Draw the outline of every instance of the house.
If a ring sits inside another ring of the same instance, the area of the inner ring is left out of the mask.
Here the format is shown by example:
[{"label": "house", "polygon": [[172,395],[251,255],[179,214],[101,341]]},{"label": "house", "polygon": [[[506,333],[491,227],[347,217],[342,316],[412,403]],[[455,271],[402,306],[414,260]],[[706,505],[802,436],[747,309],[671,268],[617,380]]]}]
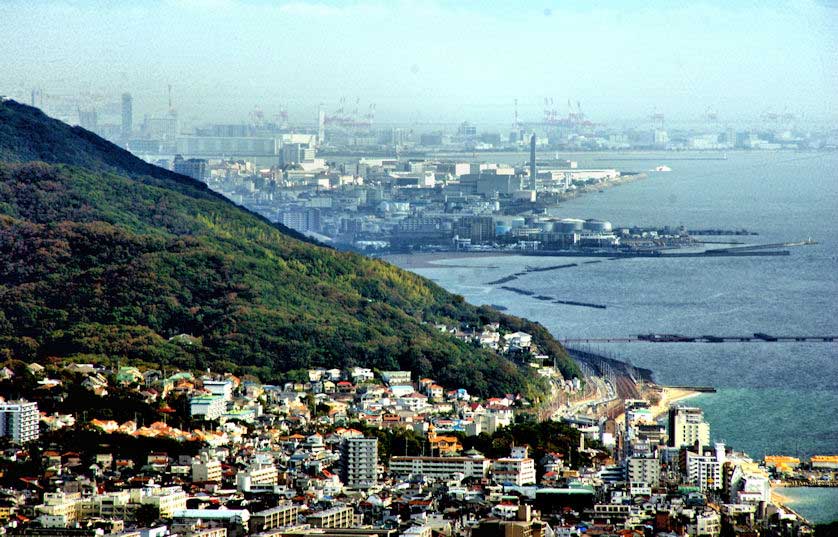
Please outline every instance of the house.
[{"label": "house", "polygon": [[374,378],[374,374],[372,370],[368,368],[354,367],[349,370],[349,376],[355,384],[372,381]]},{"label": "house", "polygon": [[495,349],[499,348],[500,338],[500,334],[497,332],[493,332],[483,331],[478,338],[479,344],[484,347]]},{"label": "house", "polygon": [[119,368],[116,377],[116,381],[121,384],[126,385],[144,382],[144,377],[137,367],[129,366],[124,366]]},{"label": "house", "polygon": [[436,401],[442,401],[444,394],[444,388],[437,384],[432,384],[428,389],[428,394],[430,398]]},{"label": "house", "polygon": [[396,401],[398,406],[406,410],[417,412],[423,410],[427,407],[427,403],[428,397],[417,392],[414,392],[398,397]]},{"label": "house", "polygon": [[399,385],[407,385],[411,384],[411,371],[382,371],[381,374],[382,378],[386,384],[390,386]]},{"label": "house", "polygon": [[532,336],[529,334],[520,331],[504,335],[504,339],[506,343],[511,349],[515,348],[522,349],[529,349],[532,344]]},{"label": "house", "polygon": [[352,382],[346,381],[340,381],[336,383],[337,393],[342,394],[353,394],[356,392],[356,388]]}]

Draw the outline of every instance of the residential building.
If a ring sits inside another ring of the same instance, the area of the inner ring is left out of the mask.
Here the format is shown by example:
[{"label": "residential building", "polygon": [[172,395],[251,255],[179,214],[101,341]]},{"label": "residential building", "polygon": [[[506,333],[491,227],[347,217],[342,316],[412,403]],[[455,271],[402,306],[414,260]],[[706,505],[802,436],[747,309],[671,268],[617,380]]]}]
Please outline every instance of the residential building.
[{"label": "residential building", "polygon": [[204,159],[193,158],[185,159],[180,155],[176,155],[173,162],[173,172],[190,177],[198,181],[206,182],[208,178],[207,169],[207,161]]},{"label": "residential building", "polygon": [[440,456],[433,457],[419,456],[392,456],[389,463],[389,471],[397,476],[420,475],[440,479],[450,478],[455,474],[460,473],[466,478],[483,478],[487,476],[491,465],[490,461],[481,455],[464,457]]},{"label": "residential building", "polygon": [[349,488],[365,489],[374,488],[377,484],[378,440],[374,438],[345,438],[341,446],[341,478],[345,486]]},{"label": "residential building", "polygon": [[23,400],[16,401],[0,402],[0,437],[7,437],[13,442],[21,444],[33,441],[39,439],[39,421],[40,417],[37,403]]},{"label": "residential building", "polygon": [[206,453],[202,453],[191,465],[191,477],[193,482],[215,482],[220,483],[222,479],[222,466],[220,461],[209,458]]},{"label": "residential building", "polygon": [[650,486],[655,487],[659,485],[660,479],[660,472],[661,466],[657,457],[651,456],[633,456],[628,458],[627,463],[627,467],[628,481],[635,482],[645,483]]},{"label": "residential building", "polygon": [[233,397],[233,382],[229,380],[203,380],[203,385],[204,389],[214,396],[219,397],[226,401],[231,401]]},{"label": "residential building", "polygon": [[261,455],[253,460],[247,469],[238,472],[236,476],[236,484],[239,491],[246,492],[250,492],[258,490],[272,490],[278,483],[278,471],[272,459],[268,456]]},{"label": "residential building", "polygon": [[226,402],[222,397],[214,396],[198,396],[190,399],[190,413],[192,417],[202,418],[206,420],[212,420],[220,418],[225,412],[227,407]]},{"label": "residential building", "polygon": [[527,456],[527,448],[524,446],[516,446],[512,448],[510,457],[501,458],[496,460],[493,465],[492,474],[494,481],[501,484],[509,483],[518,486],[536,483],[536,474],[534,461]]},{"label": "residential building", "polygon": [[669,409],[668,421],[669,419],[669,437],[668,446],[678,448],[686,446],[689,447],[696,445],[705,446],[710,444],[710,434],[709,425],[704,419],[703,411],[699,408],[695,407],[688,407],[674,406]]},{"label": "residential building", "polygon": [[176,511],[186,509],[187,494],[180,486],[172,486],[170,487],[164,487],[144,489],[144,494],[139,502],[142,504],[151,505],[158,508],[160,518],[172,518]]},{"label": "residential building", "polygon": [[250,526],[251,532],[260,532],[275,528],[290,526],[297,523],[300,508],[296,505],[281,505],[276,507],[257,512],[251,513]]},{"label": "residential building", "polygon": [[317,512],[307,516],[307,523],[316,528],[348,528],[353,526],[355,517],[354,508],[347,506],[340,506]]}]

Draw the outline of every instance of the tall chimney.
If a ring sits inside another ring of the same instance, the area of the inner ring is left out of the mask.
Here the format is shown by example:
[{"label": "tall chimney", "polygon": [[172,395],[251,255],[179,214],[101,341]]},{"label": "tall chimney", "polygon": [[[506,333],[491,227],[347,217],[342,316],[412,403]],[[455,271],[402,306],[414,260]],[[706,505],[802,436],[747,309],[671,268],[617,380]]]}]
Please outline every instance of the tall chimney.
[{"label": "tall chimney", "polygon": [[536,189],[536,172],[537,174],[536,165],[536,134],[532,133],[530,141],[530,178],[532,189]]}]

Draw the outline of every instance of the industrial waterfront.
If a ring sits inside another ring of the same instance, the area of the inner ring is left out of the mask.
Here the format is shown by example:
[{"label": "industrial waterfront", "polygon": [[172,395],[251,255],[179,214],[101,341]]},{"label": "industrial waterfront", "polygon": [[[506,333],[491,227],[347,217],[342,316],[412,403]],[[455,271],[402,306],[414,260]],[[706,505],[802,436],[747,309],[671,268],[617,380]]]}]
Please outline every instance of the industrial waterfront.
[{"label": "industrial waterfront", "polygon": [[[538,294],[607,305],[607,309],[584,308],[547,302],[485,284],[530,266],[556,265],[555,259],[513,256],[457,258],[451,267],[411,268],[473,302],[500,305],[512,313],[540,321],[560,338],[624,337],[652,332],[675,334],[838,334],[835,270],[838,259],[838,229],[832,212],[838,204],[838,155],[738,153],[723,161],[683,162],[671,172],[594,196],[573,199],[550,211],[557,216],[580,215],[638,225],[681,224],[691,228],[707,224],[733,229],[744,227],[759,233],[759,242],[782,242],[792,237],[813,237],[819,245],[791,250],[790,256],[770,257],[682,258],[663,263],[655,259],[633,258],[586,265],[582,257],[576,267],[526,274],[513,285]],[[731,342],[713,344],[636,342],[629,344],[592,344],[595,349],[654,371],[657,382],[667,384],[715,386],[719,391],[690,399],[704,409],[717,437],[745,450],[757,459],[769,453],[803,456],[833,452],[838,442],[838,428],[833,417],[838,405],[838,349],[834,344],[797,342],[778,344]],[[801,500],[800,509],[806,516],[817,511],[824,520],[838,517],[838,491],[827,489],[813,509]],[[651,155],[637,166],[661,162],[661,155]]]}]

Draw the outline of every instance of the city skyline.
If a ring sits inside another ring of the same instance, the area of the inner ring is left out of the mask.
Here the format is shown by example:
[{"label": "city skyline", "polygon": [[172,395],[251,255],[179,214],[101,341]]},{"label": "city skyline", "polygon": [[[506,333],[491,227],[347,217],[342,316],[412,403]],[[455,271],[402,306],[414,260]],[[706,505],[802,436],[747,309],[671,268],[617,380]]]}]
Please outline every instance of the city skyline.
[{"label": "city skyline", "polygon": [[[237,0],[154,1],[137,7],[124,2],[86,3],[49,1],[33,5],[16,0],[0,7],[8,39],[0,45],[6,75],[0,93],[15,95],[36,88],[60,94],[132,92],[136,116],[166,111],[168,86],[173,85],[175,105],[182,120],[233,121],[244,119],[258,105],[268,116],[285,106],[294,123],[314,122],[318,105],[331,113],[343,105],[365,115],[373,104],[379,124],[470,121],[509,125],[517,98],[521,121],[539,121],[547,97],[562,115],[578,101],[592,119],[603,122],[640,120],[657,111],[673,121],[698,121],[710,110],[730,122],[786,111],[810,122],[832,122],[838,113],[831,89],[837,85],[835,64],[837,11],[829,1],[763,5],[707,2],[685,7],[545,2],[544,6],[483,6],[476,3],[276,2]],[[28,40],[32,46],[22,50],[12,45]]]}]

